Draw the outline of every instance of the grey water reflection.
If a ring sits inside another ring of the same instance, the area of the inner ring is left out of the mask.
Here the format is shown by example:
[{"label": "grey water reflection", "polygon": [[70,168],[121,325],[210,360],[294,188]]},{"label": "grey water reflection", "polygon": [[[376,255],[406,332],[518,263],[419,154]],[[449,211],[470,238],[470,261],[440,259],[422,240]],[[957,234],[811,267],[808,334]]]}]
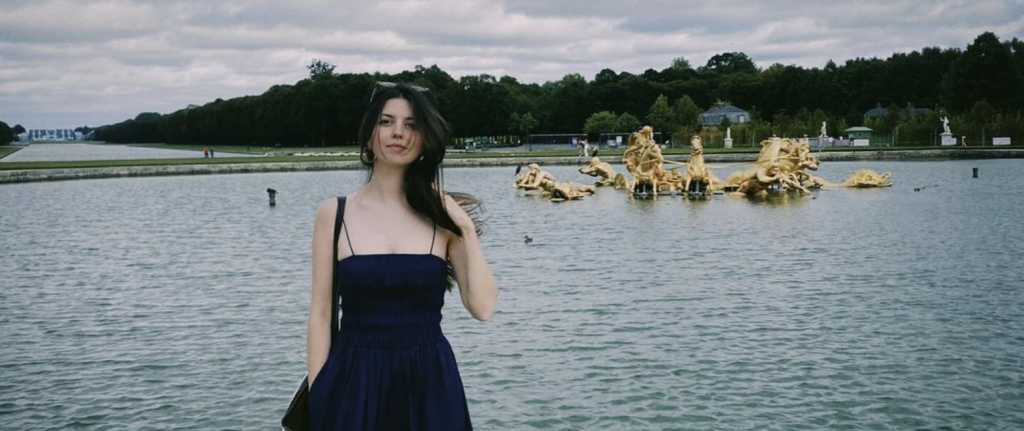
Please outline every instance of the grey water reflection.
[{"label": "grey water reflection", "polygon": [[[861,166],[893,172],[895,187],[884,190],[826,190],[804,198],[750,199],[719,196],[707,201],[686,201],[677,196],[639,202],[609,188],[584,201],[556,204],[511,189],[513,168],[447,169],[445,186],[482,197],[489,217],[482,240],[501,288],[498,313],[487,323],[472,322],[454,293],[448,296],[443,325],[459,360],[477,430],[704,429],[1021,429],[1024,425],[1024,302],[1022,269],[1024,188],[1019,161],[825,163],[819,174],[836,182]],[[309,285],[308,246],[315,207],[322,199],[356,190],[366,176],[348,171],[118,179],[5,185],[0,190],[0,425],[4,429],[271,429],[275,425],[304,366],[304,324]],[[585,181],[572,167],[551,167],[557,177]],[[265,188],[280,190],[276,208],[267,207]],[[976,165],[982,177],[969,178]]]}]

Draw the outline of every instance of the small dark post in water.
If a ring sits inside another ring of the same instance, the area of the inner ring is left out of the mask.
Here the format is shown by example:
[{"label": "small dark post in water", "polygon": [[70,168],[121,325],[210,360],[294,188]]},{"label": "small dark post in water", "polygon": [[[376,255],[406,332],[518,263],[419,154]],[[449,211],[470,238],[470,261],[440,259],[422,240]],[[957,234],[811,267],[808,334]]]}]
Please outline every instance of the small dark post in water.
[{"label": "small dark post in water", "polygon": [[275,197],[278,192],[271,188],[267,188],[267,192],[269,196],[269,205],[272,207],[276,206],[276,201]]},{"label": "small dark post in water", "polygon": [[979,169],[978,167],[974,167],[973,170],[973,178],[978,178],[978,173]]}]

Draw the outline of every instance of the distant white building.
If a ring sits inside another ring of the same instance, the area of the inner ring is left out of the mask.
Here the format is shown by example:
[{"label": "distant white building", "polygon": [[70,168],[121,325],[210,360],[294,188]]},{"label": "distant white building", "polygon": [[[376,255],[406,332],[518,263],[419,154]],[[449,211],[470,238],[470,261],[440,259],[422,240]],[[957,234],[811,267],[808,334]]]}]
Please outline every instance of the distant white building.
[{"label": "distant white building", "polygon": [[74,130],[72,129],[32,129],[27,131],[27,141],[73,141],[78,139]]},{"label": "distant white building", "polygon": [[723,103],[713,107],[699,116],[701,124],[705,126],[717,126],[722,123],[722,119],[728,117],[732,124],[742,124],[751,120],[749,112],[734,106]]}]

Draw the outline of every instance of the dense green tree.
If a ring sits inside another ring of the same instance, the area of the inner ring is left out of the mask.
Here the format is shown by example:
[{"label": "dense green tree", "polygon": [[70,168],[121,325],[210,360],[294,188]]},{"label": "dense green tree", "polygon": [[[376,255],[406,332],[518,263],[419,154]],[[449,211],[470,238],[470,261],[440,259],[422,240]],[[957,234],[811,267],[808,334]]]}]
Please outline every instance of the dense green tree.
[{"label": "dense green tree", "polygon": [[762,86],[760,77],[756,74],[742,73],[736,73],[723,77],[713,95],[716,100],[728,101],[735,106],[752,106],[760,101]]},{"label": "dense green tree", "polygon": [[334,76],[335,66],[325,61],[315,59],[306,67],[309,71],[309,77],[312,79],[319,79],[330,78]]},{"label": "dense green tree", "polygon": [[1014,38],[1012,40],[1005,42],[1011,52],[1013,60],[1014,66],[1018,74],[1024,74],[1024,41]]},{"label": "dense green tree", "polygon": [[981,100],[974,104],[968,113],[967,117],[969,122],[973,124],[980,125],[991,123],[995,118],[996,113],[994,108],[985,100]]},{"label": "dense green tree", "polygon": [[642,126],[640,120],[636,117],[629,113],[625,113],[620,114],[615,123],[614,132],[619,133],[630,133],[639,130]]},{"label": "dense green tree", "polygon": [[681,56],[674,59],[673,60],[670,68],[677,71],[687,71],[692,70],[691,64],[688,60]]},{"label": "dense green tree", "polygon": [[457,85],[448,93],[452,104],[446,114],[453,125],[453,130],[457,136],[492,136],[505,134],[507,122],[517,107],[508,104],[513,99],[507,86],[501,85],[494,76],[484,74],[473,76],[466,76],[460,79]]},{"label": "dense green tree", "polygon": [[674,131],[680,127],[680,122],[675,113],[669,105],[667,97],[663,95],[659,95],[651,107],[647,116],[646,115],[647,124],[653,127],[657,131],[672,133],[669,131]]},{"label": "dense green tree", "polygon": [[4,122],[0,120],[0,145],[6,145],[14,140],[14,134],[11,128]]},{"label": "dense green tree", "polygon": [[[97,138],[113,142],[228,143],[251,145],[323,145],[356,144],[358,127],[376,81],[406,82],[425,87],[452,128],[454,137],[487,136],[523,133],[512,120],[517,112],[521,123],[527,112],[536,122],[530,133],[577,133],[591,115],[602,110],[621,114],[615,120],[643,118],[660,132],[692,134],[701,130],[696,118],[703,107],[723,100],[751,112],[753,121],[745,125],[733,124],[737,142],[756,142],[775,133],[781,136],[817,136],[821,121],[829,121],[831,134],[839,136],[845,127],[864,125],[864,112],[877,106],[930,108],[926,115],[871,120],[894,132],[898,125],[901,142],[935,143],[936,111],[946,109],[960,132],[1013,137],[1015,143],[1023,141],[1018,123],[1024,115],[1024,43],[1016,38],[1002,43],[991,33],[983,33],[965,50],[958,48],[925,48],[884,58],[856,58],[839,65],[829,60],[821,69],[778,64],[760,70],[746,54],[735,52],[716,54],[695,71],[681,56],[663,69],[649,68],[641,73],[603,69],[589,82],[577,73],[544,84],[522,83],[510,76],[477,75],[454,78],[434,64],[392,74],[374,73],[335,73],[335,66],[318,59],[309,64],[310,77],[291,84],[275,85],[262,94],[212,102],[200,106],[192,105],[164,115],[151,113],[96,129]],[[973,108],[983,99],[992,111],[982,115]]]},{"label": "dense green tree", "polygon": [[726,75],[736,73],[744,73],[753,74],[758,72],[757,66],[745,53],[739,52],[726,52],[728,53],[717,54],[711,57],[701,69],[701,71],[721,75]]},{"label": "dense green tree", "polygon": [[614,112],[606,111],[600,111],[588,117],[583,126],[584,133],[591,134],[611,133],[616,131],[616,126],[618,117]]},{"label": "dense green tree", "polygon": [[689,96],[685,95],[676,100],[672,107],[674,117],[679,122],[680,126],[687,127],[695,127],[700,124],[699,115],[703,112]]},{"label": "dense green tree", "polygon": [[880,136],[882,141],[887,142],[891,141],[891,136],[895,129],[900,125],[901,119],[901,109],[894,104],[890,104],[884,116],[869,119],[865,125],[873,130],[874,136]]},{"label": "dense green tree", "polygon": [[539,121],[533,116],[531,112],[528,112],[521,117],[521,124],[520,129],[523,133],[528,134],[533,130],[539,125]]},{"label": "dense green tree", "polygon": [[517,111],[511,115],[509,122],[509,131],[514,134],[519,135],[527,135],[539,125],[539,121],[530,112],[520,115]]},{"label": "dense green tree", "polygon": [[588,90],[589,84],[580,74],[568,74],[558,81],[543,85],[546,95],[541,102],[540,118],[542,126],[549,130],[556,130],[563,133],[578,131],[580,127],[590,115],[593,104]]},{"label": "dense green tree", "polygon": [[966,112],[975,101],[985,99],[994,107],[1001,110],[1019,108],[1024,100],[1024,80],[1014,61],[1011,46],[1000,43],[999,39],[990,31],[978,36],[957,60],[950,74],[946,89],[949,95],[950,107],[956,112]]},{"label": "dense green tree", "polygon": [[26,130],[21,124],[17,124],[11,128],[13,134],[18,135],[22,134],[26,132]]}]

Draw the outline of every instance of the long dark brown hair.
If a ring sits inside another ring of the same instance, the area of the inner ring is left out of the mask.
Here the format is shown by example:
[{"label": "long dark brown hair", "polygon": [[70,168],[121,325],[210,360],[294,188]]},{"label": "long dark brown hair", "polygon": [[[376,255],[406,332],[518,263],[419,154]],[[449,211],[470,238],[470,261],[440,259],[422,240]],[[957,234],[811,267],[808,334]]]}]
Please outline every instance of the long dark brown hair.
[{"label": "long dark brown hair", "polygon": [[[358,135],[362,165],[368,167],[371,179],[373,167],[372,141],[385,104],[389,100],[397,98],[404,99],[411,105],[420,138],[422,154],[407,167],[403,180],[403,186],[408,204],[412,209],[428,218],[437,225],[460,237],[464,234],[447,213],[441,193],[449,194],[472,218],[478,235],[482,234],[482,222],[479,218],[482,208],[479,200],[469,194],[444,191],[441,165],[445,156],[445,145],[449,141],[450,127],[440,114],[425,89],[402,83],[378,83],[371,97],[369,106],[361,122]],[[448,286],[450,290],[454,278],[450,262]]]}]

